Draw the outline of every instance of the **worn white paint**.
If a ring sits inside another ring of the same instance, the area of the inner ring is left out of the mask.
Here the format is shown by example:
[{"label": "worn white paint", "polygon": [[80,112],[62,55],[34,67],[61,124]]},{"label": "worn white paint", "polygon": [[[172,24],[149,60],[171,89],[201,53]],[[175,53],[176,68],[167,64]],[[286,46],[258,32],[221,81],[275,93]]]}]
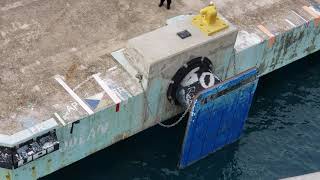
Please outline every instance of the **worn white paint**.
[{"label": "worn white paint", "polygon": [[63,80],[60,75],[56,75],[55,78],[56,81],[71,95],[71,97],[75,99],[86,112],[90,115],[94,113],[88,105],[73,91]]},{"label": "worn white paint", "polygon": [[314,7],[310,6],[309,7],[310,9],[319,16],[320,16],[320,11],[317,11]]},{"label": "worn white paint", "polygon": [[291,12],[299,18],[305,22],[309,22],[308,21],[296,12],[292,10]]},{"label": "worn white paint", "polygon": [[66,124],[66,123],[61,117],[58,113],[54,113],[55,116],[62,125],[65,126]]},{"label": "worn white paint", "polygon": [[293,27],[297,27],[296,26],[294,23],[287,19],[284,20]]},{"label": "worn white paint", "polygon": [[181,81],[180,85],[184,87],[191,85],[199,81],[198,75],[196,74],[197,70],[198,72],[200,68],[198,67],[194,69],[187,74],[185,78]]},{"label": "worn white paint", "polygon": [[124,49],[121,49],[117,51],[111,53],[112,57],[123,67],[124,67],[127,72],[133,77],[135,77],[138,73],[138,72],[130,63],[125,56],[124,51]]},{"label": "worn white paint", "polygon": [[94,74],[93,77],[97,82],[100,86],[108,95],[113,101],[115,104],[119,104],[121,101],[121,100],[115,93],[115,92],[110,89],[100,77],[99,74]]},{"label": "worn white paint", "polygon": [[79,112],[78,106],[80,105],[76,102],[72,102],[68,104],[67,104],[65,108],[66,109],[62,116],[63,119],[67,120],[69,119],[71,114],[75,112]]},{"label": "worn white paint", "polygon": [[79,84],[75,87],[74,86],[73,91],[75,91],[81,87],[81,86],[90,81],[90,80],[94,77],[90,76],[88,78]]},{"label": "worn white paint", "polygon": [[[206,89],[215,85],[215,76],[211,73],[209,72],[206,72],[202,73],[202,74],[199,81],[200,81],[201,86]],[[205,77],[208,76],[210,77],[210,79],[208,86],[205,82]]]},{"label": "worn white paint", "polygon": [[102,124],[101,124],[97,127],[93,127],[90,129],[88,134],[84,136],[75,136],[69,139],[64,142],[64,147],[63,145],[61,151],[67,150],[74,147],[75,146],[82,145],[95,139],[98,134],[106,134],[109,128],[109,124],[108,123],[104,123]]},{"label": "worn white paint", "polygon": [[262,42],[264,40],[258,36],[258,35],[254,33],[250,33],[246,31],[242,30],[238,32],[238,35],[235,43],[235,47],[236,51],[240,51],[244,49],[246,49],[253,46],[258,44]]},{"label": "worn white paint", "polygon": [[118,68],[119,67],[115,66],[108,69],[109,72],[117,70]]}]

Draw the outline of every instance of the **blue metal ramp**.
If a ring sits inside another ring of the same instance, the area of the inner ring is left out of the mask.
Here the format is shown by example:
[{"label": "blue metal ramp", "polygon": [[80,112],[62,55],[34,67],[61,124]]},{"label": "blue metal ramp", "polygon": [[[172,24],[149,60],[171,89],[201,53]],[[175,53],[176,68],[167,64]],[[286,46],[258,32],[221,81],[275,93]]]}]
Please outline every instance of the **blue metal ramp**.
[{"label": "blue metal ramp", "polygon": [[197,97],[193,104],[190,114],[183,144],[179,168],[183,168],[199,160],[220,149],[226,145],[235,142],[240,137],[245,121],[247,117],[258,81],[256,69],[251,69],[238,75],[201,92]]}]

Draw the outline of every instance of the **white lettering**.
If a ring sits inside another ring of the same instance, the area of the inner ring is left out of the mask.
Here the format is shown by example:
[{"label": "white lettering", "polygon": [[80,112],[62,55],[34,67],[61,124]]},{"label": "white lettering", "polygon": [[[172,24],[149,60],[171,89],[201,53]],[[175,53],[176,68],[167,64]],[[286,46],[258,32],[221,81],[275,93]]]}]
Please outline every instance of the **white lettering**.
[{"label": "white lettering", "polygon": [[[215,78],[213,74],[209,72],[206,72],[202,73],[202,74],[200,78],[200,83],[202,87],[206,89],[213,86],[215,83]],[[209,76],[209,83],[207,84],[206,85],[205,78]]]},{"label": "white lettering", "polygon": [[198,75],[196,74],[197,70],[198,72],[200,68],[198,67],[189,72],[186,76],[182,81],[180,84],[181,84],[181,86],[185,87],[193,84],[197,82],[198,81],[199,81]]},{"label": "white lettering", "polygon": [[79,104],[76,102],[75,102],[71,103],[71,104],[76,111],[79,109],[77,108]]}]

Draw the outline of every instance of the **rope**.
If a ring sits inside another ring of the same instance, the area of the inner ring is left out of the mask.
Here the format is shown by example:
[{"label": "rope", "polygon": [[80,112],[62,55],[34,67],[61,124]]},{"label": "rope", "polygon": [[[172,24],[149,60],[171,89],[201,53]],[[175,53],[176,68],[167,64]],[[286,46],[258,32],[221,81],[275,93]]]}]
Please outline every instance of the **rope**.
[{"label": "rope", "polygon": [[[157,124],[165,128],[169,128],[174,127],[180,123],[184,118],[187,114],[191,108],[191,102],[190,104],[181,116],[177,121],[171,124],[167,125],[168,124],[164,124],[160,121],[162,121],[161,114],[158,121]],[[150,115],[155,117],[154,113],[151,110],[146,92],[146,91],[143,86],[142,82],[143,76],[141,74],[137,74],[136,77],[139,81],[139,83],[143,91],[144,98],[146,103],[147,103],[147,109]]]}]

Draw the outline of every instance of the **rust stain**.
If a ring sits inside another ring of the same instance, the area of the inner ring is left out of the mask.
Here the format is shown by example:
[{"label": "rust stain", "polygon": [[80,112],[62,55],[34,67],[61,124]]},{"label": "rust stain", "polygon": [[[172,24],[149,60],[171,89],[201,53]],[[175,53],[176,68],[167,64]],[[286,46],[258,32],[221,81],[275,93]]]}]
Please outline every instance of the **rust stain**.
[{"label": "rust stain", "polygon": [[123,140],[129,137],[129,134],[125,133],[124,132],[122,138]]},{"label": "rust stain", "polygon": [[[316,49],[317,48],[316,45],[316,41],[317,37],[315,36],[314,36],[311,41],[311,43],[308,48],[305,49],[305,52],[309,54],[313,53]],[[315,32],[315,34],[319,34],[320,33],[320,29],[319,27],[317,32]]]},{"label": "rust stain", "polygon": [[6,180],[11,180],[11,177],[9,173],[5,176],[6,178]]},{"label": "rust stain", "polygon": [[125,131],[127,132],[124,132],[120,134],[119,133],[116,137],[115,135],[114,141],[117,142],[127,138],[130,136],[130,131]]},{"label": "rust stain", "polygon": [[37,179],[36,168],[34,167],[32,167],[32,176],[34,180],[36,180]]},{"label": "rust stain", "polygon": [[268,43],[268,47],[271,48],[272,48],[272,47],[274,44],[276,40],[276,38],[274,35],[272,38],[271,36]]},{"label": "rust stain", "polygon": [[277,51],[275,51],[273,56],[271,65],[270,65],[272,69],[275,69],[276,66],[282,66],[282,64],[286,64],[286,62],[284,62],[284,60],[291,59],[295,58],[297,55],[297,48],[301,48],[301,43],[303,40],[305,36],[305,31],[302,29],[299,30],[301,31],[295,31],[297,30],[291,31],[289,31],[285,33],[279,37],[279,41],[277,44],[277,48],[274,49]]},{"label": "rust stain", "polygon": [[46,170],[49,174],[51,171],[51,165],[52,159],[49,159],[47,162]]},{"label": "rust stain", "polygon": [[268,30],[265,26],[261,25],[256,26],[264,33],[269,37],[268,47],[271,48],[272,48],[272,47],[276,41],[276,36]]},{"label": "rust stain", "polygon": [[114,141],[117,142],[121,140],[122,140],[123,136],[123,134],[120,134],[114,137]]},{"label": "rust stain", "polygon": [[76,71],[78,68],[78,64],[74,63],[73,63],[67,71],[66,76],[66,80],[68,81],[72,79],[73,78],[75,78],[76,72]]},{"label": "rust stain", "polygon": [[313,11],[310,7],[304,6],[303,5],[303,9],[308,13],[314,18],[314,21],[315,27],[318,27],[320,20],[320,16]]},{"label": "rust stain", "polygon": [[315,24],[315,27],[318,27],[320,23],[320,17],[319,17],[314,20]]}]

